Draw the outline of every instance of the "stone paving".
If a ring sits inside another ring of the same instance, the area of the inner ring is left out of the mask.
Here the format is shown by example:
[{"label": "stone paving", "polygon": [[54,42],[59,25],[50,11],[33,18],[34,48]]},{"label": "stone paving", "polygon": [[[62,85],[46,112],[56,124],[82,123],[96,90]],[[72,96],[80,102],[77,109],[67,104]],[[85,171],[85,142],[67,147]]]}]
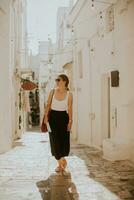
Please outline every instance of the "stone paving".
[{"label": "stone paving", "polygon": [[[119,199],[128,200],[134,200],[134,164],[128,161],[116,161],[114,162],[103,159],[102,152],[92,147],[87,147],[83,145],[75,145],[70,149],[72,149],[71,154],[77,156],[83,160],[84,160],[89,172],[89,177],[96,182],[101,184],[102,185],[110,191],[118,196]],[[99,199],[104,199],[103,197]]]},{"label": "stone paving", "polygon": [[14,144],[14,148],[8,152],[0,155],[0,200],[71,200],[122,200],[134,200],[134,166],[128,161],[121,161],[113,162],[107,161],[102,157],[102,153],[98,150],[94,148],[89,147],[72,143],[71,148],[70,156],[67,157],[68,165],[66,172],[60,173],[55,173],[54,170],[56,166],[55,158],[51,156],[49,143],[48,134],[45,134],[28,132],[23,135],[22,139],[15,142]]}]

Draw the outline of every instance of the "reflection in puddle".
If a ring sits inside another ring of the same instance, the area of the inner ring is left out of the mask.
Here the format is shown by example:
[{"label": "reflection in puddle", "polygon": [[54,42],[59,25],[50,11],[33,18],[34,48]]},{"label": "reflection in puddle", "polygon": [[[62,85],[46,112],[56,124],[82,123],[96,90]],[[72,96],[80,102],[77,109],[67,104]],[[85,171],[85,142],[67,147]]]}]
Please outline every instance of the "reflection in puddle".
[{"label": "reflection in puddle", "polygon": [[61,173],[54,173],[49,176],[48,179],[40,181],[36,183],[38,187],[41,194],[42,199],[45,200],[70,200],[70,199],[74,200],[78,200],[79,198],[79,196],[77,192],[75,184],[72,181],[71,177],[71,173],[69,172],[65,172]]}]

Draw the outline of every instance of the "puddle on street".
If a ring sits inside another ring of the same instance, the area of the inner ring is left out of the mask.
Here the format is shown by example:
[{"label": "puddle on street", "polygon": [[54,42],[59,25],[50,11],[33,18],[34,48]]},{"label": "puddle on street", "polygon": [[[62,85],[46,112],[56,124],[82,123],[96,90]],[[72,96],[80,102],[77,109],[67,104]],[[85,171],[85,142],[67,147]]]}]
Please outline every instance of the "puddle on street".
[{"label": "puddle on street", "polygon": [[71,173],[69,172],[64,172],[66,173],[59,172],[61,173],[54,173],[49,176],[48,179],[44,180],[42,180],[36,183],[36,184],[39,189],[40,194],[41,192],[41,196],[43,200],[71,200],[78,200],[79,198],[79,196],[77,192],[75,184],[72,182],[71,177]]}]

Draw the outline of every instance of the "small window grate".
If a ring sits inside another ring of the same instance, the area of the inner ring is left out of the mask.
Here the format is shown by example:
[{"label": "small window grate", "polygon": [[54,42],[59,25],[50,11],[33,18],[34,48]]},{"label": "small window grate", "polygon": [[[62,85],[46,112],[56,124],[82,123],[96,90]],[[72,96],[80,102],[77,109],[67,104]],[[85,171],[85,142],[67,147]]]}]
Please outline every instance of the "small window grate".
[{"label": "small window grate", "polygon": [[114,29],[114,6],[113,5],[109,7],[108,7],[106,11],[106,31],[109,32],[113,31]]}]

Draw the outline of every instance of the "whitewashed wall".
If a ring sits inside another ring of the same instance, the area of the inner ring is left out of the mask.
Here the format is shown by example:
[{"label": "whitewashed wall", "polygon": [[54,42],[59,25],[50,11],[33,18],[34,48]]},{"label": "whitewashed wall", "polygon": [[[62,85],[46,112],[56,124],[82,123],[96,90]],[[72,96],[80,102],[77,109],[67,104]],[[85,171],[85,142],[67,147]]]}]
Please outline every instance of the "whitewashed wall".
[{"label": "whitewashed wall", "polygon": [[46,105],[48,93],[48,88],[50,85],[50,79],[52,75],[51,72],[52,66],[53,50],[54,46],[52,45],[51,40],[49,41],[44,41],[40,42],[39,47],[39,59],[40,63],[39,70],[39,86],[40,90],[39,91],[40,107],[40,117],[41,121],[39,122],[42,122],[42,120],[44,113],[44,102]]},{"label": "whitewashed wall", "polygon": [[[110,159],[129,158],[134,160],[134,153],[133,149],[134,141],[134,137],[133,133],[134,127],[133,119],[134,109],[134,96],[133,89],[134,81],[133,77],[134,69],[134,62],[133,58],[134,46],[133,47],[134,39],[134,28],[133,24],[134,12],[134,1],[118,1],[117,5],[115,9],[115,30],[114,34],[115,58],[115,64],[117,68],[120,72],[120,87],[117,89],[111,89],[111,96],[112,106],[117,107],[117,126],[114,132],[113,139],[108,141],[104,142],[104,156]],[[107,153],[107,149],[111,152],[110,155]],[[107,148],[108,145],[108,149]]]},{"label": "whitewashed wall", "polygon": [[15,74],[16,68],[20,69],[19,68],[23,66],[22,61],[27,59],[24,59],[24,55],[20,54],[20,50],[25,46],[23,46],[24,37],[22,37],[23,32],[24,33],[20,27],[18,27],[18,24],[25,29],[20,21],[23,19],[21,5],[24,6],[24,10],[25,12],[26,1],[18,1],[6,0],[1,0],[0,3],[0,52],[1,50],[0,59],[0,67],[1,71],[0,76],[0,94],[1,98],[0,105],[0,153],[4,152],[10,149],[12,145],[13,140],[19,137],[21,133],[19,129],[19,96],[18,98],[20,87],[20,82],[19,78]]},{"label": "whitewashed wall", "polygon": [[9,31],[10,25],[10,19],[9,21],[10,14],[9,9],[10,11],[10,1],[6,0],[8,1],[1,0],[0,3],[0,28],[1,26],[0,33],[0,53],[1,51],[0,58],[0,67],[1,71],[0,76],[0,94],[1,98],[0,103],[0,153],[4,152],[11,148],[12,142],[12,126],[11,107],[11,100],[10,102],[11,94],[11,87],[10,89],[11,83],[11,78],[9,75],[10,70],[9,72],[10,59],[9,61],[10,55],[10,48],[9,37],[10,29]]},{"label": "whitewashed wall", "polygon": [[[114,1],[114,27],[113,31],[108,31],[109,26],[107,13],[110,5],[95,3],[95,9],[91,10],[91,2],[82,0],[77,2],[76,6],[70,12],[69,20],[74,29],[74,51],[73,49],[74,57],[74,64],[73,69],[75,90],[74,99],[75,103],[74,108],[75,113],[74,118],[76,125],[74,128],[74,134],[80,144],[82,143],[95,146],[99,148],[103,147],[105,157],[112,160],[129,158],[132,159],[133,134],[132,133],[134,129],[133,124],[134,102],[134,94],[132,88],[134,84],[133,73],[133,68],[134,64],[133,57],[134,28],[133,24],[134,12],[134,1]],[[116,88],[109,87],[110,109],[109,117],[110,119],[110,133],[108,133],[108,96],[108,80],[110,80],[110,72],[113,70],[119,70],[120,76],[120,86]],[[80,79],[79,70],[79,53],[81,50],[82,56],[83,77]],[[115,118],[117,113],[117,119]]]},{"label": "whitewashed wall", "polygon": [[68,28],[68,23],[67,18],[68,20],[69,7],[59,7],[58,11],[57,12],[57,30],[56,47],[56,52],[57,62],[55,64],[55,68],[59,68],[59,70],[63,71],[63,66],[68,63],[72,61],[72,45],[71,34],[71,30],[69,26]]},{"label": "whitewashed wall", "polygon": [[[27,32],[26,19],[27,15],[26,14],[26,8],[27,4],[26,0],[22,0],[16,1],[10,0],[10,40],[11,44],[10,51],[10,59],[11,61],[10,74],[12,78],[12,112],[14,116],[13,118],[14,122],[12,123],[14,127],[13,131],[13,138],[15,139],[20,138],[22,134],[25,130],[24,129],[25,125],[23,109],[22,93],[20,90],[20,77],[21,69],[27,68],[27,43],[26,30]],[[19,118],[21,118],[21,123],[19,123]],[[19,97],[21,92],[21,98]],[[20,109],[20,105],[21,103],[21,107]]]}]

